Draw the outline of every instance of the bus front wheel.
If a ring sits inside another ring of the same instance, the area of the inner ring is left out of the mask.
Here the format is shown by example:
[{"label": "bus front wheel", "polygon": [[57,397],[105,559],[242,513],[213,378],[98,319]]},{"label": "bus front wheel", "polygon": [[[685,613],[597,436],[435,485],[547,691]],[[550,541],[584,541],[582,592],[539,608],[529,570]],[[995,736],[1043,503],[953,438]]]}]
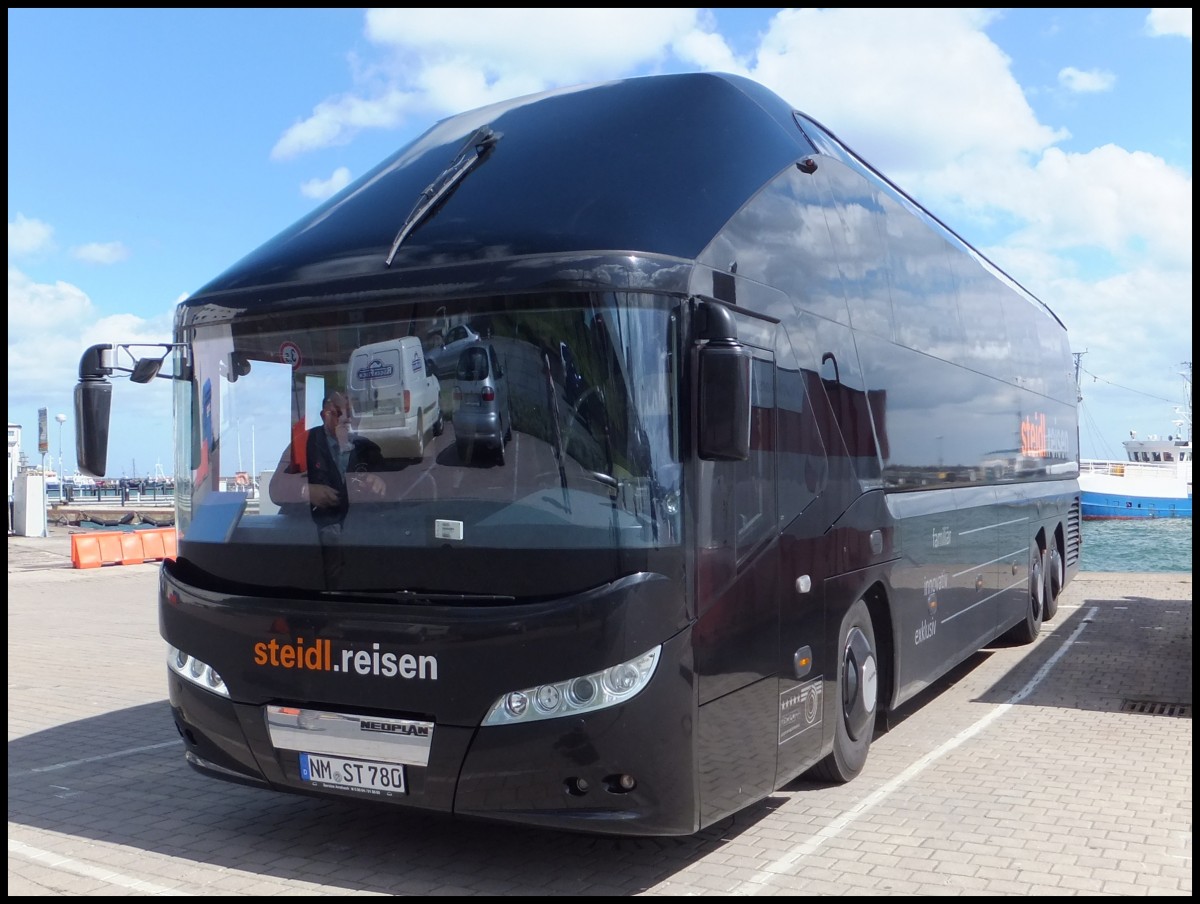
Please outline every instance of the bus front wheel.
[{"label": "bus front wheel", "polygon": [[874,731],[878,706],[878,659],[871,617],[866,602],[860,598],[848,611],[842,621],[839,639],[840,656],[838,666],[836,692],[838,696],[832,752],[812,769],[813,777],[836,783],[845,783],[857,776],[864,767]]}]

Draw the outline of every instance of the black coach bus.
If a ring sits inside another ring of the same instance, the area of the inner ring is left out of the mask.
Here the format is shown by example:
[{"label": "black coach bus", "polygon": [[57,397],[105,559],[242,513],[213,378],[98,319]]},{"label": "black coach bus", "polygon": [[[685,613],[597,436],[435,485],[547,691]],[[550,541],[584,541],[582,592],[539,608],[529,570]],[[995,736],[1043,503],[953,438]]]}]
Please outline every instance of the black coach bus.
[{"label": "black coach bus", "polygon": [[[171,343],[96,345],[82,355],[76,398],[80,465],[103,476],[113,373],[174,381],[178,555],[161,566],[160,630],[168,646],[169,699],[189,764],[206,774],[268,788],[580,831],[642,835],[693,834],[805,774],[843,783],[861,772],[880,718],[997,637],[1032,642],[1079,563],[1077,399],[1065,327],[1049,309],[821,126],[757,83],[723,74],[640,77],[520,98],[448,118],[179,304]],[[275,466],[235,483],[250,435]]]}]

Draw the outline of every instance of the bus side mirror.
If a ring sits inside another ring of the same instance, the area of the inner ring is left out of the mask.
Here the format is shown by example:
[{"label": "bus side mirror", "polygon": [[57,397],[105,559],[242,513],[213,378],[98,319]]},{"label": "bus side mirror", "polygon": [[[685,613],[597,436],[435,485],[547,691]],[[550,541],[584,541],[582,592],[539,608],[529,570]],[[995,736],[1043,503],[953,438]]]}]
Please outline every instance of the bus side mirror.
[{"label": "bus side mirror", "polygon": [[709,303],[703,306],[703,321],[697,337],[707,341],[698,349],[697,374],[697,396],[698,420],[697,453],[700,460],[719,461],[743,461],[749,459],[751,412],[751,356],[749,350],[737,341],[736,325],[731,311],[723,305]]},{"label": "bus side mirror", "polygon": [[136,361],[132,369],[130,377],[131,382],[142,384],[149,383],[159,372],[163,363],[162,359],[148,358],[141,358]]},{"label": "bus side mirror", "polygon": [[76,458],[81,472],[96,477],[104,477],[106,470],[107,447],[111,408],[112,384],[106,379],[113,371],[111,345],[96,345],[89,348],[82,356],[79,367],[79,379],[74,392],[74,401],[76,436]]}]

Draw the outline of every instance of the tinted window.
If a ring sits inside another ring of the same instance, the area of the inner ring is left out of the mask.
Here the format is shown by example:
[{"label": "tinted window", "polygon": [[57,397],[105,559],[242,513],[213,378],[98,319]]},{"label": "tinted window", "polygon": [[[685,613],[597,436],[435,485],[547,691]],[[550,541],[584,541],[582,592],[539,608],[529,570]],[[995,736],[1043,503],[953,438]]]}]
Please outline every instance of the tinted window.
[{"label": "tinted window", "polygon": [[489,362],[486,349],[482,347],[472,347],[463,351],[459,358],[456,374],[457,380],[476,381],[487,379],[489,375]]}]

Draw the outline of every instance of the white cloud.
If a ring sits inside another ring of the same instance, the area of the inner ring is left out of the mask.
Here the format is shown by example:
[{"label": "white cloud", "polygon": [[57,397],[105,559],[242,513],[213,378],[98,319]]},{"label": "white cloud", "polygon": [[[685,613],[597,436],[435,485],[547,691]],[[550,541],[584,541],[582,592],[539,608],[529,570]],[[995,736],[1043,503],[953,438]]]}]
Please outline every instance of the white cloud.
[{"label": "white cloud", "polygon": [[347,95],[318,104],[312,116],[288,128],[271,151],[272,160],[288,159],[312,150],[345,144],[363,128],[392,128],[399,125],[414,103],[409,93],[391,88],[373,100]]},{"label": "white cloud", "polygon": [[663,59],[670,43],[696,29],[700,17],[696,9],[620,9],[514,8],[462,10],[456,9],[369,9],[365,20],[368,39],[394,49],[400,61],[420,68],[453,60],[474,60],[470,65],[486,75],[487,84],[532,72],[553,73],[553,83],[563,85],[603,78]]},{"label": "white cloud", "polygon": [[95,316],[91,301],[81,289],[68,283],[36,284],[17,268],[10,266],[8,270],[8,336],[11,350],[13,341],[31,337],[40,337],[73,327]]},{"label": "white cloud", "polygon": [[1083,153],[1069,153],[1051,147],[1030,164],[1016,160],[980,168],[967,159],[944,170],[936,182],[941,193],[982,222],[988,217],[1005,220],[1009,225],[1004,252],[997,252],[1003,261],[1019,254],[1025,262],[1040,261],[1038,272],[1064,275],[1072,260],[1091,261],[1100,276],[1118,267],[1151,265],[1190,275],[1192,263],[1192,228],[1191,177],[1153,155],[1108,145]]},{"label": "white cloud", "polygon": [[[905,187],[918,190],[917,174],[928,173],[970,154],[978,159],[1011,159],[1014,155],[1038,153],[1065,134],[1040,123],[1011,72],[1009,59],[981,30],[991,19],[979,10],[805,8],[781,11],[772,21],[750,75],[830,127],[853,148]],[[836,65],[814,65],[814,60],[834,60]]]},{"label": "white cloud", "polygon": [[1192,8],[1152,8],[1147,16],[1146,25],[1147,32],[1154,36],[1180,36],[1185,37],[1190,41],[1192,37]]},{"label": "white cloud", "polygon": [[[751,75],[831,127],[844,140],[939,215],[953,214],[977,227],[1005,223],[1014,228],[1004,255],[1018,255],[1028,264],[1036,260],[1046,277],[1061,276],[1070,259],[1051,259],[1045,251],[1100,252],[1110,257],[1108,268],[1152,261],[1158,266],[1191,272],[1191,178],[1155,156],[1111,146],[1069,155],[1055,146],[1067,133],[1039,122],[1011,71],[1009,58],[981,30],[991,20],[978,10],[861,11],[841,8],[784,10],[773,19]],[[813,67],[811,60],[824,57],[838,59],[839,67]]]},{"label": "white cloud", "polygon": [[1098,70],[1082,71],[1072,67],[1066,67],[1059,72],[1058,79],[1061,85],[1071,91],[1081,93],[1093,93],[1111,90],[1116,81],[1115,74]]},{"label": "white cloud", "polygon": [[1050,148],[1033,170],[1016,209],[1023,210],[1031,226],[1025,233],[1030,242],[1050,249],[1095,246],[1116,255],[1124,266],[1136,260],[1190,273],[1192,264],[1192,227],[1191,178],[1152,155],[1107,145],[1082,154],[1071,154]]},{"label": "white cloud", "polygon": [[120,242],[109,242],[107,243],[91,243],[76,247],[72,251],[72,255],[77,259],[86,263],[103,264],[112,264],[126,260],[129,256],[129,249]]},{"label": "white cloud", "polygon": [[[151,321],[128,313],[102,318],[87,294],[77,286],[61,281],[52,284],[35,282],[18,269],[9,266],[8,277],[8,401],[10,411],[43,407],[76,383],[79,358],[83,350],[94,344],[114,341],[157,343],[169,342],[173,313],[168,309]],[[129,393],[129,399],[121,404],[132,418],[129,423],[158,423],[170,409],[170,388],[165,380],[148,392]]]},{"label": "white cloud", "polygon": [[8,222],[8,249],[10,258],[32,254],[37,252],[52,249],[54,228],[39,220],[29,218],[18,212],[14,221]]},{"label": "white cloud", "polygon": [[35,283],[19,270],[10,266],[8,273],[8,386],[10,409],[25,404],[36,408],[46,396],[48,386],[58,387],[73,386],[80,352],[83,325],[94,321],[97,314],[88,296],[78,287],[61,281],[53,284]]},{"label": "white cloud", "polygon": [[320,102],[311,115],[288,128],[270,153],[273,159],[286,159],[320,148],[344,144],[365,128],[396,128],[414,114],[435,118],[554,87],[620,76],[640,67],[654,68],[669,57],[674,46],[683,60],[729,69],[736,65],[724,42],[707,27],[696,9],[403,9],[368,9],[365,28],[368,39],[386,51],[385,61],[362,69],[360,90]]},{"label": "white cloud", "polygon": [[700,70],[726,72],[741,75],[748,75],[747,65],[736,58],[724,38],[717,33],[694,30],[679,37],[674,43],[672,48],[675,54],[683,61],[694,64]]},{"label": "white cloud", "polygon": [[301,185],[301,192],[304,196],[320,200],[324,200],[331,197],[351,182],[351,172],[345,167],[339,167],[332,173],[328,179],[315,179],[309,180]]}]

